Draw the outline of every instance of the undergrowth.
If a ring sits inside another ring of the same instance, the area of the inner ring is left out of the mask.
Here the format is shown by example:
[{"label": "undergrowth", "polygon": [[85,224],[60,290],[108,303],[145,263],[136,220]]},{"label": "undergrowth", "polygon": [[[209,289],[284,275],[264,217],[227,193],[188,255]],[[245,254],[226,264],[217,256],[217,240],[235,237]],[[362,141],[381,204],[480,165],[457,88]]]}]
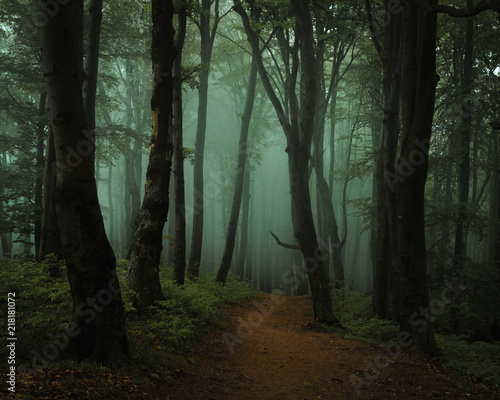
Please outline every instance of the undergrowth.
[{"label": "undergrowth", "polygon": [[[471,337],[466,335],[443,334],[435,333],[436,340],[441,352],[440,361],[448,368],[461,374],[475,377],[486,384],[498,388],[500,387],[500,342],[473,341]],[[346,336],[357,340],[361,340],[370,344],[377,345],[385,344],[397,338],[399,331],[399,325],[393,321],[372,317],[372,296],[362,293],[354,292],[344,288],[332,290],[332,301],[334,312],[348,333]],[[438,320],[440,331],[444,329],[442,321],[447,319],[447,314],[442,314]],[[474,319],[474,315],[464,314],[461,320],[463,323]],[[469,329],[474,333],[474,329],[472,325]]]},{"label": "undergrowth", "polygon": [[[201,273],[196,283],[188,280],[181,288],[171,281],[172,267],[161,268],[160,279],[165,299],[139,312],[132,307],[132,294],[127,287],[127,275],[128,261],[120,259],[117,263],[117,272],[121,287],[126,319],[126,326],[132,359],[131,364],[120,369],[111,369],[95,364],[77,363],[71,360],[56,358],[37,370],[29,370],[19,377],[24,387],[32,389],[23,392],[23,398],[44,398],[44,390],[50,390],[54,399],[54,390],[59,389],[66,395],[71,394],[72,398],[132,398],[135,394],[130,392],[135,387],[150,387],[153,381],[169,381],[188,363],[197,361],[192,349],[201,336],[218,323],[227,305],[240,302],[258,294],[248,281],[239,281],[234,274],[229,274],[225,286],[216,283],[214,274]],[[16,349],[16,366],[30,365],[35,354],[42,354],[47,345],[53,343],[52,338],[67,328],[72,312],[72,300],[64,266],[61,266],[62,276],[57,278],[50,277],[48,264],[27,260],[23,262],[0,258],[0,288],[1,296],[0,318],[5,322],[7,293],[16,292],[16,331],[18,339]],[[76,370],[82,371],[88,384],[80,386],[74,384]],[[0,348],[0,358],[7,359],[6,346]],[[40,380],[47,381],[47,387],[40,384]],[[57,381],[56,389],[49,381]],[[136,394],[141,398],[149,398],[144,394]],[[141,373],[132,373],[131,368],[135,371],[139,369]],[[95,389],[89,391],[89,385]],[[106,371],[105,378],[101,376]]]}]

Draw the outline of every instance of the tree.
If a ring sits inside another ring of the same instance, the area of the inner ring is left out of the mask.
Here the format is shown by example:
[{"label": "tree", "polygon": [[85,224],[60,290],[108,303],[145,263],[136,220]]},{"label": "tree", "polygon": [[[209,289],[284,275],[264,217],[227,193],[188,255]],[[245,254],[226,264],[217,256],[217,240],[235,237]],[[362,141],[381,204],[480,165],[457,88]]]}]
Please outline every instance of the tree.
[{"label": "tree", "polygon": [[257,63],[253,57],[250,72],[248,83],[247,96],[243,114],[240,134],[234,191],[230,217],[226,237],[226,242],[222,259],[216,278],[216,281],[224,284],[231,265],[232,256],[234,251],[235,239],[239,218],[247,165],[248,145],[248,137],[250,124],[254,103],[257,81]]},{"label": "tree", "polygon": [[[209,70],[212,54],[213,45],[220,20],[219,11],[219,0],[202,0],[199,22],[197,24],[199,29],[201,42],[200,57],[202,69],[199,80],[198,116],[196,133],[194,167],[194,202],[193,223],[191,247],[187,274],[190,279],[196,279],[199,273],[201,258],[203,238],[204,198],[204,185],[203,172],[205,141],[207,118],[208,94]],[[215,16],[212,28],[210,25],[212,4],[214,4]]]},{"label": "tree", "polygon": [[177,52],[177,56],[174,62],[174,82],[173,103],[174,123],[173,127],[174,135],[174,169],[175,191],[175,237],[174,260],[174,267],[173,280],[180,285],[184,285],[186,261],[186,234],[184,170],[183,129],[182,85],[182,51],[186,35],[187,15],[187,5],[185,0],[180,5],[178,12],[178,28],[175,43],[175,47]]},{"label": "tree", "polygon": [[83,2],[71,1],[59,7],[59,12],[48,20],[46,25],[40,28],[40,38],[42,54],[42,63],[50,112],[50,120],[53,130],[56,161],[58,167],[55,191],[56,210],[73,302],[73,319],[70,327],[71,347],[79,360],[88,359],[98,361],[120,361],[129,356],[128,345],[125,329],[123,308],[116,270],[115,256],[105,234],[103,221],[98,199],[93,164],[93,135],[88,130],[82,92],[83,70],[82,44]]},{"label": "tree", "polygon": [[150,305],[156,300],[162,299],[163,295],[159,279],[159,269],[162,246],[162,232],[167,218],[169,201],[168,190],[169,186],[173,152],[172,133],[172,114],[173,88],[172,73],[175,56],[173,20],[174,7],[172,1],[152,0],[153,12],[152,61],[154,78],[151,105],[153,120],[149,162],[146,174],[146,188],[142,206],[137,218],[136,229],[133,239],[129,269],[130,288],[138,294],[135,302],[137,308],[141,309]]},{"label": "tree", "polygon": [[[252,29],[252,23],[241,3],[235,1],[234,9],[241,16],[244,28],[256,59],[260,78],[280,122],[286,136],[290,186],[292,199],[292,221],[294,229],[294,235],[302,252],[312,294],[314,315],[317,320],[326,324],[340,324],[333,314],[328,280],[325,272],[322,254],[318,244],[312,213],[309,186],[309,162],[316,108],[316,74],[312,20],[307,2],[302,0],[293,0],[291,6],[296,20],[295,33],[295,41],[291,47],[287,42],[283,52],[287,57],[284,61],[287,68],[285,89],[288,101],[285,108],[276,94],[273,88],[261,54],[258,32]],[[301,55],[300,64],[302,70],[303,98],[301,111],[295,91],[299,71],[299,50]],[[252,4],[252,16],[256,14],[256,5]],[[281,35],[280,29],[277,27],[277,34]],[[289,55],[292,61],[290,66]]]}]

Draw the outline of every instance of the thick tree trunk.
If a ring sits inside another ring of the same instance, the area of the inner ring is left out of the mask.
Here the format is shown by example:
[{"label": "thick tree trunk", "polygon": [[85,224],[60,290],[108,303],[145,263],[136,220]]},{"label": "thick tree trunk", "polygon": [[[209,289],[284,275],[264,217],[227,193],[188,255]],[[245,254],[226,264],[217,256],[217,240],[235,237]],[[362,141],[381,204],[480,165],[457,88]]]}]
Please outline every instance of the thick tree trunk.
[{"label": "thick tree trunk", "polygon": [[428,166],[428,148],[432,130],[435,96],[435,88],[438,80],[435,57],[436,43],[436,15],[428,13],[410,3],[406,3],[403,13],[402,65],[401,88],[402,141],[399,159],[397,181],[398,253],[398,267],[400,310],[400,330],[410,334],[414,345],[424,354],[434,356],[438,351],[431,325],[431,319],[425,313],[429,306],[426,275],[427,269],[425,234],[424,197]]},{"label": "thick tree trunk", "polygon": [[146,178],[146,189],[142,206],[137,219],[136,231],[133,238],[129,270],[130,288],[138,294],[134,305],[139,309],[149,306],[156,300],[162,299],[163,295],[159,279],[159,269],[162,246],[162,235],[168,212],[169,196],[168,192],[173,151],[172,136],[172,113],[173,91],[172,73],[175,54],[174,42],[173,15],[174,10],[172,1],[153,0],[152,5],[153,16],[152,59],[154,78],[151,105],[153,121],[150,145],[150,155]]},{"label": "thick tree trunk", "polygon": [[[199,24],[201,40],[201,49],[200,56],[203,69],[200,74],[199,80],[198,117],[195,144],[194,171],[194,182],[193,223],[191,247],[188,270],[187,272],[190,279],[196,279],[199,274],[201,259],[203,236],[204,200],[204,182],[203,171],[205,140],[207,121],[208,91],[209,73],[209,67],[211,60],[213,45],[218,22],[218,17],[216,17],[211,32],[210,25],[210,20],[211,0],[202,0],[202,4]],[[216,14],[218,11],[218,0],[216,0],[215,4]]]},{"label": "thick tree trunk", "polygon": [[251,66],[248,84],[246,101],[242,118],[242,122],[240,134],[238,155],[235,182],[231,212],[226,237],[226,241],[221,263],[216,278],[217,282],[224,284],[231,264],[235,243],[235,239],[240,212],[244,184],[244,180],[247,163],[248,145],[248,136],[255,96],[257,79],[257,62],[252,58]]},{"label": "thick tree trunk", "polygon": [[173,127],[174,131],[174,163],[175,209],[175,232],[174,265],[173,280],[180,285],[184,285],[186,264],[186,240],[185,197],[184,165],[183,142],[183,118],[182,95],[182,51],[184,44],[186,33],[187,16],[186,3],[187,2],[183,1],[178,12],[178,28],[175,43],[175,47],[177,51],[177,56],[174,62],[174,82],[173,103],[174,123]]},{"label": "thick tree trunk", "polygon": [[115,269],[115,256],[106,236],[95,183],[93,160],[93,135],[88,130],[82,94],[82,66],[81,37],[83,2],[71,1],[66,5],[60,5],[59,12],[48,20],[48,24],[40,29],[43,68],[53,130],[57,167],[57,176],[55,193],[56,209],[73,302],[73,321],[68,332],[71,348],[79,359],[88,359],[98,361],[120,361],[129,356],[121,296]]}]

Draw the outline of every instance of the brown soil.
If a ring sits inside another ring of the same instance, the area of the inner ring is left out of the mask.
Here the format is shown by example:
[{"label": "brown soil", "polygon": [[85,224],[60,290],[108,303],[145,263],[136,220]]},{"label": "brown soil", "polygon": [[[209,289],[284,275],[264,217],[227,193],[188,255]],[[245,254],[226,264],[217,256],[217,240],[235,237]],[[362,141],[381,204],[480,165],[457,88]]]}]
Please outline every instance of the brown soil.
[{"label": "brown soil", "polygon": [[369,345],[316,329],[312,323],[310,299],[302,297],[279,297],[266,295],[232,307],[226,315],[226,323],[224,327],[207,335],[197,350],[200,360],[181,373],[173,386],[157,388],[157,400],[203,400],[247,400],[364,399],[412,399],[417,398],[474,399],[495,398],[495,395],[487,395],[483,387],[459,380],[437,365],[426,360],[405,349],[398,354],[394,353],[389,357],[382,347]]}]

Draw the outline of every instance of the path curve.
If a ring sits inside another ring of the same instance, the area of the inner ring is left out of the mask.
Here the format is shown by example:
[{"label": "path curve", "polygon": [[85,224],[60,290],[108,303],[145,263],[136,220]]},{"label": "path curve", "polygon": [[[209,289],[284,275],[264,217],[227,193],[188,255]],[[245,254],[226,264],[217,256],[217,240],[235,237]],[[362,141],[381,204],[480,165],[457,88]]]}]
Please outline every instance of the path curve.
[{"label": "path curve", "polygon": [[312,329],[311,301],[304,297],[283,297],[264,295],[232,307],[226,315],[226,323],[223,328],[206,336],[198,348],[200,360],[182,373],[173,386],[163,388],[158,392],[160,400],[243,400],[382,399],[479,399],[484,397],[467,389],[449,375],[433,369],[433,364],[407,351],[390,355],[380,347],[369,345],[333,334]]}]

